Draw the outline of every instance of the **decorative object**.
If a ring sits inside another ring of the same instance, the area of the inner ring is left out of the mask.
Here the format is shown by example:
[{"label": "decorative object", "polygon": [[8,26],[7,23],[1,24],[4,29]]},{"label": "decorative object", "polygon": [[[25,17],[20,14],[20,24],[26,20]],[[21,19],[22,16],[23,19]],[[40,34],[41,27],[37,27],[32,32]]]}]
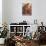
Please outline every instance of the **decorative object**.
[{"label": "decorative object", "polygon": [[0,31],[0,44],[4,44],[4,41],[7,36],[8,31],[7,26],[7,24],[5,22],[3,25],[3,31]]},{"label": "decorative object", "polygon": [[2,30],[0,38],[6,38],[8,30],[7,28],[7,24],[5,23],[3,26],[3,32]]},{"label": "decorative object", "polygon": [[35,19],[34,22],[34,24],[37,24],[37,19]]},{"label": "decorative object", "polygon": [[0,44],[4,44],[4,42],[5,38],[0,38]]},{"label": "decorative object", "polygon": [[29,26],[26,30],[26,37],[28,40],[32,39],[32,32],[30,32],[30,28]]},{"label": "decorative object", "polygon": [[24,3],[22,9],[22,14],[26,16],[27,15],[32,15],[32,4],[30,3]]}]

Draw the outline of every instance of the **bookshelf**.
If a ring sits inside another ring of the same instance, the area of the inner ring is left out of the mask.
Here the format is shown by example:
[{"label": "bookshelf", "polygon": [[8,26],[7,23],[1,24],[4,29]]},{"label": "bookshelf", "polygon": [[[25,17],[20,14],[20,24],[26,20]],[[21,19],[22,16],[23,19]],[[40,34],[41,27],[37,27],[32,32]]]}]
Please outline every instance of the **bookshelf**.
[{"label": "bookshelf", "polygon": [[10,31],[10,35],[13,34],[18,34],[18,35],[22,34],[22,36],[25,36],[26,32],[26,28],[32,26],[30,25],[9,25],[9,31],[10,29],[9,33]]},{"label": "bookshelf", "polygon": [[10,29],[9,33],[9,37],[12,33],[12,35],[15,34],[15,35],[18,34],[18,35],[23,34],[21,35],[25,37],[26,32],[27,30],[26,31],[27,27],[30,27],[30,31],[32,31],[36,32],[38,25],[36,24],[31,24],[29,25],[9,25],[9,31]]}]

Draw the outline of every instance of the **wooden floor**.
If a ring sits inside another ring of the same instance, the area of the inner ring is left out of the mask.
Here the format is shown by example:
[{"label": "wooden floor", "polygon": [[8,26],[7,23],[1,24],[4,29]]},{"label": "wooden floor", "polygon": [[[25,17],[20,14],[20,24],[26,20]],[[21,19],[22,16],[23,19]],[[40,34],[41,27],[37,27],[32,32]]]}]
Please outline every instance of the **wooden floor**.
[{"label": "wooden floor", "polygon": [[[35,43],[34,45],[34,42],[32,46],[40,46],[37,44]],[[39,45],[41,46],[46,46],[46,45]],[[5,45],[0,45],[0,46],[4,46]]]},{"label": "wooden floor", "polygon": [[5,45],[0,45],[0,46],[4,46]]},{"label": "wooden floor", "polygon": [[[32,41],[32,45],[30,46],[39,46],[38,42]],[[46,46],[46,45],[39,45],[42,46]],[[0,46],[4,46],[5,45],[0,45]]]},{"label": "wooden floor", "polygon": [[39,45],[42,46],[46,46],[46,45]]},{"label": "wooden floor", "polygon": [[36,41],[37,42],[32,41],[32,46],[46,46],[46,45],[38,45],[40,44]]}]

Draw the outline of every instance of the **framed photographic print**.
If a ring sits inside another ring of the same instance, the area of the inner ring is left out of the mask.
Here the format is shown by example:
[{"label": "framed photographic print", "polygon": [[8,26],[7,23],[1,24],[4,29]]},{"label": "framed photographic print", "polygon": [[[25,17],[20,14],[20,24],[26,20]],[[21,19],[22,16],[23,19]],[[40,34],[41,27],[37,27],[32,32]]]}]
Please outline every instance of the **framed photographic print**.
[{"label": "framed photographic print", "polygon": [[24,16],[30,15],[31,17],[32,13],[32,3],[26,2],[28,3],[23,3],[22,8],[22,15],[26,15]]}]

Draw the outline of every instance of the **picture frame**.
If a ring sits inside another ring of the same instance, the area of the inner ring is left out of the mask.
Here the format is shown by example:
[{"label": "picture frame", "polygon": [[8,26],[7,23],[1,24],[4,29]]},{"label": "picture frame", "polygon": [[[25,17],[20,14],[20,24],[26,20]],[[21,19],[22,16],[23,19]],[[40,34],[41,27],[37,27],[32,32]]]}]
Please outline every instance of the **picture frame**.
[{"label": "picture frame", "polygon": [[22,15],[27,16],[31,16],[32,14],[32,3],[23,3],[22,8]]}]

